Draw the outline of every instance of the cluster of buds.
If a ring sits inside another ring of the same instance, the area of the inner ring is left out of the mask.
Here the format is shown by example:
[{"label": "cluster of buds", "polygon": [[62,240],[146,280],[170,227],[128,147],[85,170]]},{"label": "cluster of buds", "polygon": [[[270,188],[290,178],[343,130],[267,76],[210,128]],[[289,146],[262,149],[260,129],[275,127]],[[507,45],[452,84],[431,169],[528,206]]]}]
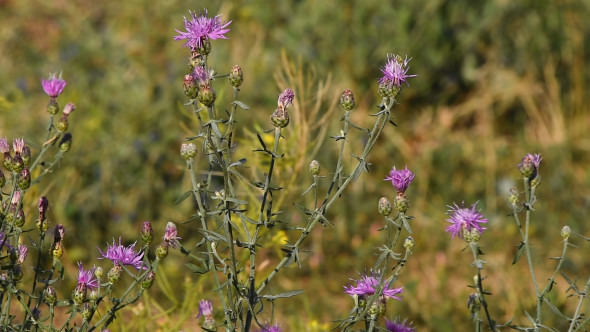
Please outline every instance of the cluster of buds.
[{"label": "cluster of buds", "polygon": [[287,87],[279,96],[277,109],[272,113],[271,117],[271,121],[272,125],[276,128],[285,128],[289,123],[289,115],[287,109],[293,102],[295,95],[293,90]]},{"label": "cluster of buds", "polygon": [[216,98],[216,92],[212,89],[210,75],[204,67],[200,66],[196,66],[191,74],[192,82],[187,81],[189,78],[187,74],[184,81],[185,89],[185,93],[189,98],[194,99],[196,94],[196,98],[205,106],[210,107],[215,102]]},{"label": "cluster of buds", "polygon": [[527,179],[531,188],[535,188],[539,184],[541,179],[539,173],[538,173],[542,158],[540,154],[532,154],[528,153],[523,158],[520,164],[518,164],[519,169],[524,178]]},{"label": "cluster of buds", "polygon": [[65,233],[65,228],[62,224],[58,224],[55,229],[54,234],[54,241],[51,247],[50,252],[53,258],[55,259],[59,259],[63,254],[63,244]]},{"label": "cluster of buds", "polygon": [[[12,173],[16,177],[18,186],[21,190],[25,190],[29,188],[31,183],[31,174],[28,168],[30,164],[31,154],[30,148],[27,146],[22,138],[14,139],[12,146],[12,151],[15,154],[11,154],[11,150],[7,138],[0,138],[0,151],[3,155],[4,159],[3,162],[3,166],[7,171]],[[0,169],[0,189],[6,184],[6,179],[4,174]]]}]

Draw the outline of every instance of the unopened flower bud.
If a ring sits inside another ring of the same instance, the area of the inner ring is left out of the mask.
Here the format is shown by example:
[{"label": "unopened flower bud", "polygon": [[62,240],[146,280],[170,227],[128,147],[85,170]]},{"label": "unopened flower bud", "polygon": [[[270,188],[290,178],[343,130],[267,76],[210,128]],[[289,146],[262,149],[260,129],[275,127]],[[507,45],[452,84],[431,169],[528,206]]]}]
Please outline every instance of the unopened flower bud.
[{"label": "unopened flower bud", "polygon": [[109,271],[107,274],[107,278],[110,283],[114,284],[120,281],[121,277],[122,269],[121,265],[115,264]]},{"label": "unopened flower bud", "polygon": [[149,245],[152,241],[153,237],[153,229],[151,224],[149,221],[145,221],[142,228],[141,234],[141,238],[143,242]]},{"label": "unopened flower bud", "polygon": [[146,276],[144,280],[141,283],[141,288],[146,289],[147,289],[151,288],[155,280],[155,274],[153,271],[149,271]]},{"label": "unopened flower bud", "polygon": [[390,201],[385,197],[383,197],[379,199],[378,206],[378,211],[382,216],[386,217],[390,215],[392,211],[392,205]]},{"label": "unopened flower bud", "polygon": [[309,166],[309,170],[312,175],[319,175],[320,171],[320,163],[316,160],[312,160]]},{"label": "unopened flower bud", "polygon": [[25,167],[27,167],[30,165],[31,151],[29,146],[25,145],[21,154],[21,157],[23,161]]},{"label": "unopened flower bud", "polygon": [[241,67],[239,65],[235,65],[232,69],[230,73],[229,78],[230,84],[234,87],[238,87],[242,84],[243,80],[243,75]]},{"label": "unopened flower bud", "polygon": [[184,88],[184,92],[186,96],[192,99],[196,99],[198,94],[198,86],[192,74],[193,73],[189,74],[184,75],[184,82],[183,84]]},{"label": "unopened flower bud", "polygon": [[271,122],[274,127],[279,128],[285,128],[289,123],[289,116],[288,112],[284,109],[279,107],[272,113],[271,118]]},{"label": "unopened flower bud", "polygon": [[71,103],[66,104],[66,105],[63,110],[63,113],[66,117],[70,115],[76,108],[75,104]]},{"label": "unopened flower bud", "polygon": [[56,99],[57,98],[50,98],[49,102],[47,106],[47,111],[50,115],[54,115],[58,113],[59,109],[59,105]]},{"label": "unopened flower bud", "polygon": [[16,215],[14,221],[14,225],[17,227],[21,227],[24,225],[25,221],[25,214],[23,209],[21,208],[19,208],[16,213]]},{"label": "unopened flower bud", "polygon": [[406,212],[409,206],[409,201],[407,197],[403,192],[399,192],[396,196],[394,200],[394,206],[397,211],[404,213]]},{"label": "unopened flower bud", "polygon": [[216,94],[215,92],[209,84],[205,85],[202,85],[199,90],[198,96],[198,100],[204,105],[208,107],[210,107],[215,102],[216,98]]},{"label": "unopened flower bud", "polygon": [[86,300],[87,292],[87,287],[85,283],[78,283],[75,288],[73,292],[72,297],[73,301],[77,304],[81,304]]},{"label": "unopened flower bud", "polygon": [[102,267],[99,266],[94,269],[94,274],[96,278],[100,281],[102,279],[104,272],[102,268]]},{"label": "unopened flower bud", "polygon": [[23,276],[22,266],[20,265],[14,265],[12,268],[11,275],[12,273],[12,280],[15,282],[17,282],[21,280]]},{"label": "unopened flower bud", "polygon": [[16,154],[12,159],[11,166],[12,166],[11,170],[14,172],[19,172],[24,169],[24,162],[20,154]]},{"label": "unopened flower bud", "polygon": [[56,259],[60,259],[63,254],[63,245],[61,241],[59,242],[57,242],[52,245],[51,252],[52,257]]},{"label": "unopened flower bud", "polygon": [[157,259],[162,259],[166,257],[168,253],[168,246],[163,244],[161,244],[156,247],[156,251],[155,251]]},{"label": "unopened flower bud", "polygon": [[31,175],[29,170],[25,168],[20,173],[18,180],[18,186],[21,190],[25,190],[29,188],[31,184]]},{"label": "unopened flower bud", "polygon": [[68,128],[69,124],[68,123],[68,118],[65,114],[64,116],[60,117],[56,123],[56,128],[61,132],[65,132]]},{"label": "unopened flower bud", "polygon": [[407,251],[411,251],[414,247],[415,246],[415,242],[413,238],[410,236],[408,236],[405,240],[403,246]]},{"label": "unopened flower bud", "polygon": [[5,153],[4,152],[3,167],[8,171],[12,171],[12,157],[9,152]]},{"label": "unopened flower bud", "polygon": [[100,295],[98,291],[94,289],[92,289],[89,294],[88,297],[90,301],[96,302],[98,300],[99,296]]},{"label": "unopened flower bud", "polygon": [[197,154],[197,148],[195,144],[191,143],[183,143],[181,146],[180,153],[181,157],[186,160],[190,160],[194,158]]},{"label": "unopened flower bud", "polygon": [[535,188],[540,184],[541,180],[541,177],[538,173],[534,178],[530,180],[530,186],[531,188]]},{"label": "unopened flower bud", "polygon": [[351,90],[350,89],[346,89],[342,94],[340,100],[340,104],[343,109],[347,111],[348,111],[352,110],[355,106],[355,101],[354,96]]},{"label": "unopened flower bud", "polygon": [[512,187],[514,188],[511,188],[508,196],[508,201],[513,207],[517,205],[518,203],[519,197],[518,192],[516,187]]},{"label": "unopened flower bud", "polygon": [[84,321],[88,321],[90,319],[91,315],[91,308],[89,303],[84,303],[84,305],[82,307],[80,312],[82,317]]},{"label": "unopened flower bud", "polygon": [[66,152],[70,150],[72,142],[72,135],[69,133],[65,133],[59,143],[59,147],[60,151]]},{"label": "unopened flower bud", "polygon": [[561,231],[561,235],[564,240],[568,240],[568,239],[571,234],[571,228],[567,225],[563,227]]},{"label": "unopened flower bud", "polygon": [[57,298],[57,295],[55,289],[51,286],[49,286],[45,289],[44,294],[44,300],[47,304],[52,305],[56,302]]}]

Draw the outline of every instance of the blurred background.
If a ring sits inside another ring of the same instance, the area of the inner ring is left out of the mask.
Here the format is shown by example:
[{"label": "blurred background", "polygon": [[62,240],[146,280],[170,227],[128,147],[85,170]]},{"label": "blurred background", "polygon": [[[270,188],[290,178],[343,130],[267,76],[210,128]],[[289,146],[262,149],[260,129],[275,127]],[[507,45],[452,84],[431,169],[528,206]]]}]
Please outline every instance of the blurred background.
[{"label": "blurred background", "polygon": [[[173,41],[176,29],[184,29],[183,17],[203,8],[232,22],[228,40],[214,41],[209,64],[223,75],[238,63],[245,73],[240,98],[251,110],[239,113],[238,158],[249,157],[246,174],[259,179],[267,161],[250,153],[257,147],[254,134],[270,127],[269,119],[281,89],[292,86],[297,96],[290,127],[285,131],[284,160],[280,161],[275,183],[285,187],[280,200],[284,219],[301,226],[303,216],[291,204],[307,202],[299,196],[311,182],[306,166],[316,157],[326,176],[336,167],[337,148],[329,136],[339,134],[341,112],[336,102],[344,88],[353,89],[358,105],[351,120],[359,126],[370,127],[379,101],[376,83],[389,52],[411,57],[409,74],[418,74],[403,88],[393,114],[398,127],[388,126],[370,158],[371,172],[355,182],[328,215],[334,226],[316,230],[306,244],[307,253],[301,269],[293,267],[273,284],[272,291],[303,289],[307,292],[295,298],[277,302],[277,321],[295,331],[322,331],[335,327],[332,320],[346,317],[353,304],[342,288],[375,263],[377,247],[384,242],[383,220],[377,212],[377,202],[382,195],[394,199],[394,188],[383,180],[391,168],[408,166],[417,175],[408,192],[416,247],[396,286],[405,286],[403,301],[389,301],[387,317],[409,318],[421,332],[472,329],[466,305],[474,272],[472,257],[462,241],[445,233],[448,204],[477,202],[490,224],[480,243],[486,255],[485,284],[493,294],[488,299],[492,316],[499,322],[527,323],[523,311],[534,312],[535,301],[525,260],[511,264],[520,237],[505,199],[509,189],[522,183],[516,166],[527,152],[542,154],[541,179],[532,226],[531,243],[540,284],[550,276],[556,262],[547,258],[561,255],[560,229],[567,224],[576,232],[590,236],[586,221],[590,204],[590,134],[589,90],[590,0],[402,1],[178,1],[0,0],[0,137],[24,137],[30,145],[41,145],[45,136],[47,99],[39,81],[51,72],[62,72],[68,84],[59,101],[62,106],[71,100],[78,107],[69,120],[74,145],[56,172],[27,193],[28,216],[35,216],[37,197],[45,194],[51,202],[50,221],[67,226],[66,253],[62,259],[74,280],[77,261],[96,264],[97,248],[120,236],[126,244],[137,240],[142,221],[151,220],[160,237],[167,221],[175,221],[188,248],[200,239],[195,223],[184,223],[196,211],[188,200],[177,206],[173,204],[191,185],[178,150],[184,138],[195,134],[198,126],[181,90],[189,53],[181,41]],[[171,252],[149,296],[117,319],[113,330],[198,330],[196,302],[213,294],[207,280],[184,269],[185,257]],[[562,271],[583,286],[590,271],[587,261],[589,246],[577,237]],[[279,231],[267,235],[272,244],[262,250],[266,266],[259,271],[263,276],[270,271],[284,239],[296,240],[295,234]],[[565,293],[568,285],[560,275],[550,301],[571,316],[576,301]],[[345,170],[351,171],[364,139],[360,132],[351,135]],[[229,107],[232,92],[225,80],[215,81],[219,110]],[[547,322],[562,331],[553,314],[546,312]]]}]

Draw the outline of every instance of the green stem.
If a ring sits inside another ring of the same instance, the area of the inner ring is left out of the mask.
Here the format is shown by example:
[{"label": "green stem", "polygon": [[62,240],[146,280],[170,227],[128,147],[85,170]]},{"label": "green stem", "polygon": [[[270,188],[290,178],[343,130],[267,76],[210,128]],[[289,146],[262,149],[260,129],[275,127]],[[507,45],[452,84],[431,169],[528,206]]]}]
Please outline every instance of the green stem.
[{"label": "green stem", "polygon": [[477,242],[470,242],[469,245],[472,251],[475,263],[477,270],[477,280],[476,289],[481,303],[484,309],[489,326],[492,331],[497,331],[495,323],[492,319],[489,313],[488,308],[487,302],[484,295],[482,281],[481,273],[482,267],[482,261],[479,260],[478,255],[479,250],[478,247]]},{"label": "green stem", "polygon": [[576,328],[575,329],[577,319],[580,314],[581,307],[584,300],[590,289],[590,277],[587,281],[583,291],[578,293],[579,300],[574,314],[571,321],[568,331],[568,332],[577,331],[581,330],[586,324],[590,318],[588,318],[583,322]]}]

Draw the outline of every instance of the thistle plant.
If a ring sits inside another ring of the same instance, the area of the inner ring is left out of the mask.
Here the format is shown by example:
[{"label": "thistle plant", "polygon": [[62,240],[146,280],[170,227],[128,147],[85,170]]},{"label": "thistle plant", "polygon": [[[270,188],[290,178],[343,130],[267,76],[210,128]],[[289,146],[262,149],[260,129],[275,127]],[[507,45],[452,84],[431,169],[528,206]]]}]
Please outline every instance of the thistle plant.
[{"label": "thistle plant", "polygon": [[[71,147],[72,135],[68,132],[70,116],[77,107],[72,103],[66,104],[60,117],[56,120],[60,108],[58,99],[68,83],[59,75],[51,74],[48,79],[41,79],[42,88],[49,97],[47,108],[49,119],[45,134],[40,144],[29,142],[22,138],[15,138],[11,146],[7,138],[0,138],[0,151],[4,155],[0,175],[0,253],[0,330],[5,331],[80,331],[105,330],[115,318],[118,311],[137,301],[154,282],[160,258],[149,259],[149,245],[153,237],[150,223],[146,223],[141,235],[145,245],[137,250],[134,243],[125,247],[121,241],[108,245],[105,251],[98,250],[102,257],[111,261],[111,266],[105,277],[103,267],[96,263],[92,268],[87,268],[79,261],[76,285],[72,290],[64,281],[66,272],[62,264],[62,260],[69,260],[65,240],[67,232],[64,224],[52,225],[48,213],[50,201],[46,196],[38,198],[38,216],[25,215],[27,195],[31,186],[40,185],[43,178],[52,174]],[[172,236],[168,225],[162,245],[175,248],[177,239]],[[34,260],[28,259],[30,250],[35,252]],[[56,318],[57,313],[67,312],[67,316]],[[134,272],[127,267],[134,267]]]},{"label": "thistle plant", "polygon": [[[190,260],[189,266],[192,271],[210,276],[223,311],[223,320],[215,322],[208,318],[211,307],[207,301],[206,311],[200,305],[200,312],[205,318],[201,326],[204,330],[215,331],[219,328],[229,331],[275,331],[279,328],[272,320],[272,310],[277,300],[298,295],[303,291],[295,290],[277,294],[267,289],[282,270],[294,264],[302,265],[301,254],[305,240],[318,225],[336,227],[327,213],[344,193],[347,188],[369,169],[368,156],[388,123],[394,124],[391,118],[391,111],[404,82],[415,75],[407,75],[409,59],[391,55],[382,70],[384,76],[379,81],[378,91],[382,99],[372,128],[363,128],[351,122],[350,117],[355,105],[355,98],[351,90],[345,89],[340,98],[343,111],[342,126],[338,134],[332,137],[339,150],[336,165],[332,165],[333,172],[324,173],[325,166],[314,160],[309,160],[310,184],[301,196],[309,203],[294,203],[304,217],[304,225],[297,226],[284,219],[284,211],[278,209],[275,203],[281,194],[281,179],[274,176],[284,157],[281,147],[282,142],[297,138],[288,136],[291,123],[290,108],[297,103],[297,91],[286,87],[278,96],[276,109],[269,113],[268,130],[256,135],[260,146],[254,152],[268,158],[268,167],[262,174],[262,179],[249,179],[239,170],[248,164],[235,144],[237,117],[250,109],[240,98],[240,86],[245,80],[240,66],[234,65],[228,73],[220,74],[213,68],[214,40],[227,38],[231,21],[223,22],[220,16],[209,17],[206,9],[198,15],[191,12],[189,19],[185,18],[185,31],[178,30],[174,40],[186,40],[185,46],[189,49],[188,71],[183,80],[185,94],[200,126],[180,149],[191,177],[191,190],[181,196],[180,201],[193,196],[197,213],[191,218],[202,237],[195,250],[189,250],[181,242],[180,249]],[[388,242],[373,270],[345,290],[350,294],[367,301],[364,307],[357,306],[358,314],[343,322],[341,326],[352,326],[356,321],[367,319],[367,328],[372,331],[379,316],[373,310],[383,311],[385,305],[377,306],[387,297],[397,299],[403,288],[392,287],[413,245],[407,244],[405,258],[394,252],[403,225],[410,233],[409,217],[405,215],[408,204],[404,192],[414,175],[406,168],[400,176],[406,186],[396,195],[397,216],[386,220]],[[292,232],[297,240],[285,243],[282,249],[283,255],[269,273],[261,276],[257,271],[265,238],[278,229]],[[351,166],[345,150],[351,130],[358,130],[367,137],[362,151],[351,154],[356,161]],[[214,83],[224,84],[223,78],[228,78],[234,97],[224,113],[218,110],[217,87]],[[386,275],[387,263],[391,258],[399,262],[393,276]],[[243,194],[253,187],[259,191],[254,200]],[[261,136],[265,133],[272,133],[273,141],[269,145]],[[196,167],[204,163],[207,171],[201,172]]]}]

